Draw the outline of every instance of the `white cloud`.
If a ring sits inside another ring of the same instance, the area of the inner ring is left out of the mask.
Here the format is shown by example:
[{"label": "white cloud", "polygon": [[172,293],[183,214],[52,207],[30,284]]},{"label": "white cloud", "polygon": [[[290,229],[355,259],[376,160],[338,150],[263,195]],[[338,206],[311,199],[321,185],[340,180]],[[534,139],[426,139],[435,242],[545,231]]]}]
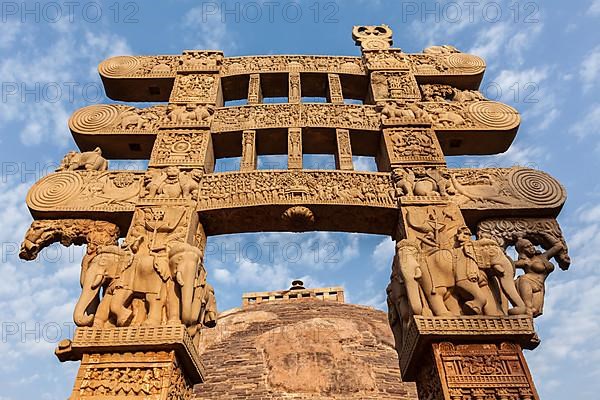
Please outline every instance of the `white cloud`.
[{"label": "white cloud", "polygon": [[505,167],[518,166],[522,166],[532,168],[539,168],[540,161],[544,159],[545,155],[545,149],[538,144],[532,145],[526,145],[519,142],[512,144],[510,148],[506,152],[492,157],[492,165],[488,165],[488,167],[499,166]]},{"label": "white cloud", "polygon": [[579,73],[581,81],[582,80],[585,90],[588,90],[595,86],[597,81],[600,77],[600,46],[597,46],[588,53],[587,53],[583,61]]},{"label": "white cloud", "polygon": [[600,15],[600,0],[593,0],[592,3],[588,9],[587,12],[588,15],[596,16]]},{"label": "white cloud", "polygon": [[[67,122],[70,115],[79,105],[89,101],[101,101],[100,80],[97,71],[97,64],[104,59],[115,54],[132,53],[125,39],[115,34],[95,31],[93,35],[89,30],[76,28],[72,24],[66,29],[56,29],[44,32],[49,40],[47,46],[24,45],[23,39],[19,39],[22,45],[19,51],[11,52],[0,60],[0,74],[3,78],[3,100],[0,104],[0,129],[7,129],[7,125],[15,122],[21,124],[18,134],[22,143],[29,146],[38,145],[44,142],[53,142],[64,148],[70,139]],[[40,32],[30,33],[34,43],[43,39],[35,34]]]},{"label": "white cloud", "polygon": [[573,124],[569,131],[569,132],[573,134],[579,138],[583,138],[591,134],[596,134],[599,132],[600,122],[600,103],[596,103],[591,105],[580,120]]},{"label": "white cloud", "polygon": [[543,27],[541,23],[532,24],[516,25],[509,20],[492,24],[486,23],[476,34],[477,40],[468,52],[479,56],[486,60],[488,64],[500,63],[505,64],[505,60],[510,60],[514,64],[522,64],[524,59],[524,53],[533,43],[542,31]]},{"label": "white cloud", "polygon": [[217,268],[210,272],[212,272],[212,277],[217,281],[221,283],[227,284],[232,283],[234,282],[234,278],[230,271],[226,269],[222,268]]},{"label": "white cloud", "polygon": [[2,41],[0,41],[0,49],[6,49],[11,47],[15,43],[17,38],[22,34],[22,30],[23,24],[16,20],[7,20],[0,23],[0,37],[2,37]]},{"label": "white cloud", "polygon": [[373,159],[371,157],[361,156],[353,156],[353,164],[354,170],[359,171],[377,171],[377,166]]},{"label": "white cloud", "polygon": [[375,248],[371,256],[374,262],[375,269],[380,270],[390,269],[392,260],[394,256],[395,248],[395,242],[389,237],[385,237]]},{"label": "white cloud", "polygon": [[191,9],[184,15],[182,27],[187,31],[188,42],[192,42],[192,49],[222,50],[229,53],[236,49],[232,33],[227,30],[226,22],[222,20],[221,12],[222,14],[221,6],[216,2],[210,4],[217,8],[214,10],[208,10],[205,6],[195,7]]}]

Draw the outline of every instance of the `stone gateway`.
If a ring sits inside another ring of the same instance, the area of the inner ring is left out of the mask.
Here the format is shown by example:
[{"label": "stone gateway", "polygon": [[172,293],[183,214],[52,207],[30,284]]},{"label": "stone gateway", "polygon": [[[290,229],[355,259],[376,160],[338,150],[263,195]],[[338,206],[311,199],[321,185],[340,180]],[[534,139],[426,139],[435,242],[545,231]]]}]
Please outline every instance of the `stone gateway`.
[{"label": "stone gateway", "polygon": [[[414,55],[393,47],[393,32],[387,25],[353,27],[352,37],[361,50],[361,57],[288,55],[227,57],[220,51],[190,50],[178,55],[112,57],[98,67],[108,97],[123,102],[156,102],[146,109],[122,104],[92,105],[74,112],[68,124],[80,151],[67,153],[56,172],[42,178],[28,192],[27,203],[34,220],[23,241],[20,256],[31,261],[49,244],[88,245],[81,266],[81,295],[74,310],[75,336],[60,343],[55,352],[61,361],[81,360],[71,399],[413,399],[432,400],[540,400],[521,350],[538,346],[532,319],[543,314],[546,277],[558,266],[565,271],[570,265],[568,250],[556,218],[567,197],[561,184],[544,172],[528,168],[448,168],[445,156],[498,154],[508,149],[520,125],[520,114],[510,106],[486,99],[478,90],[486,62],[451,46],[432,46]],[[210,266],[203,263],[207,236],[244,232],[321,230],[384,234],[397,242],[387,293],[388,315],[369,308],[344,304],[342,288],[305,289],[297,280],[290,290],[244,294],[243,307],[218,315],[215,289],[210,284]],[[310,170],[303,167],[304,154],[334,154],[336,170]],[[111,159],[149,159],[147,171],[111,170]],[[258,156],[287,154],[287,169],[260,170]],[[217,158],[240,157],[240,171],[214,173]],[[370,156],[376,160],[377,172],[355,171],[352,156]],[[506,255],[508,247],[516,249],[516,260]],[[327,102],[304,102],[310,98],[321,97]],[[267,98],[287,98],[287,102],[274,103]]]}]

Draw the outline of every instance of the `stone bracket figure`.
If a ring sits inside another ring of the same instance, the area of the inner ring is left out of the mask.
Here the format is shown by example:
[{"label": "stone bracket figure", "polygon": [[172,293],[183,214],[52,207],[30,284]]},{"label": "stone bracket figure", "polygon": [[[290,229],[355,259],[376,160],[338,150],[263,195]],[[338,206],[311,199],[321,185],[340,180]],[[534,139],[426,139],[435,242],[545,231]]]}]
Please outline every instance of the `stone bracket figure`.
[{"label": "stone bracket figure", "polygon": [[523,238],[519,238],[515,245],[519,257],[515,263],[516,268],[522,269],[525,273],[518,277],[516,282],[519,293],[523,299],[529,315],[536,317],[542,315],[544,302],[545,290],[545,281],[551,272],[555,269],[550,259],[557,256],[560,252],[564,251],[564,246],[560,241],[556,241],[549,249],[542,252],[537,250],[530,240]]}]

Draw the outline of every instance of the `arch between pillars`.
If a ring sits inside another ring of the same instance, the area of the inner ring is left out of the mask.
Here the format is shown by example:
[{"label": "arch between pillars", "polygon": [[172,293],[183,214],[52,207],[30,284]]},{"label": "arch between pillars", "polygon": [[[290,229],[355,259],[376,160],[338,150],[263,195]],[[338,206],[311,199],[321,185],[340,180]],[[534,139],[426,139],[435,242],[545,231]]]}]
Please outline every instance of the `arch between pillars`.
[{"label": "arch between pillars", "polygon": [[354,233],[379,234],[393,236],[398,226],[399,210],[395,208],[340,204],[341,205],[321,204],[270,204],[199,211],[199,217],[207,236],[226,234],[260,232],[268,231],[285,232],[331,231]]}]

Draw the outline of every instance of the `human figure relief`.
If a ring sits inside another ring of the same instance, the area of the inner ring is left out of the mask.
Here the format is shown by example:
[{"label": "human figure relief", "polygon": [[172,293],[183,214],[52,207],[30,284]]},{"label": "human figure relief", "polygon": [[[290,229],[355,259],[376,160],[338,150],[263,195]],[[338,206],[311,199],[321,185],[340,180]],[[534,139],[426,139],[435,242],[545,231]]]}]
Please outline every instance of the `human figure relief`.
[{"label": "human figure relief", "polygon": [[545,281],[549,274],[554,271],[555,267],[550,261],[551,258],[559,254],[564,248],[561,242],[557,241],[548,250],[541,252],[536,249],[532,242],[524,238],[519,238],[515,245],[518,255],[518,259],[515,263],[516,268],[522,269],[525,273],[517,278],[516,282],[519,293],[526,305],[528,314],[534,317],[542,315],[543,309],[545,290]]},{"label": "human figure relief", "polygon": [[454,271],[455,275],[456,285],[462,292],[463,297],[470,298],[464,303],[474,314],[483,314],[487,300],[479,285],[479,268],[473,242],[471,238],[471,233],[468,227],[464,226],[459,228],[456,236],[455,261]]}]

